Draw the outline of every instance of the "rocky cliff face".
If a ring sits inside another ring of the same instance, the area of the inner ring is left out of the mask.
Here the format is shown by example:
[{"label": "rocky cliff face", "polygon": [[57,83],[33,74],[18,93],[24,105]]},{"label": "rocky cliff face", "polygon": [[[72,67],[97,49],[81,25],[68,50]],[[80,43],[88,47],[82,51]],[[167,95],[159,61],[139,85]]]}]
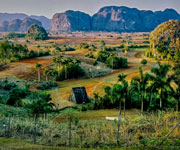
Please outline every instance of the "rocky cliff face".
[{"label": "rocky cliff face", "polygon": [[52,20],[51,29],[52,32],[56,32],[65,31],[65,32],[72,31],[87,31],[91,30],[91,17],[89,15],[79,11],[74,11],[68,10],[70,11],[67,11],[63,13],[58,13],[54,15]]},{"label": "rocky cliff face", "polygon": [[27,32],[29,27],[33,24],[35,24],[41,26],[42,26],[41,22],[40,21],[27,17],[29,18],[25,18],[22,22],[19,30],[21,32]]},{"label": "rocky cliff face", "polygon": [[129,32],[136,31],[150,31],[152,30],[160,24],[166,21],[171,20],[180,20],[180,16],[175,10],[171,9],[167,9],[164,11],[159,11],[155,12],[149,11],[139,10],[135,8],[130,8],[122,6],[123,7],[109,6],[110,7],[105,7],[100,9],[99,12],[92,16],[92,30],[97,31],[125,31]]},{"label": "rocky cliff face", "polygon": [[0,32],[4,32],[8,31],[8,26],[9,22],[7,21],[3,21],[5,22],[1,22],[0,25]]},{"label": "rocky cliff face", "polygon": [[163,11],[157,11],[155,12],[151,11],[139,10],[135,8],[130,8],[123,6],[119,7],[115,6],[107,6],[109,7],[104,7],[102,8],[95,14],[91,17],[88,15],[81,12],[67,11],[63,13],[59,13],[54,15],[52,21],[51,27],[51,31],[55,32],[64,31],[105,31],[126,32],[147,32],[151,31],[157,27],[160,24],[169,20],[180,20],[180,16],[175,10],[171,9],[167,9]]},{"label": "rocky cliff face", "polygon": [[92,30],[97,31],[134,31],[138,30],[141,31],[145,30],[144,27],[143,25],[142,27],[143,21],[139,10],[134,8],[133,9],[125,7],[117,7],[113,6],[115,7],[105,7],[100,9],[99,12],[92,16]]},{"label": "rocky cliff face", "polygon": [[44,29],[45,28],[47,30],[49,30],[51,25],[51,19],[49,19],[43,16],[39,16],[31,15],[30,18],[37,20],[41,22]]},{"label": "rocky cliff face", "polygon": [[17,19],[13,20],[8,23],[8,31],[14,32],[19,31],[22,21],[23,20]]}]

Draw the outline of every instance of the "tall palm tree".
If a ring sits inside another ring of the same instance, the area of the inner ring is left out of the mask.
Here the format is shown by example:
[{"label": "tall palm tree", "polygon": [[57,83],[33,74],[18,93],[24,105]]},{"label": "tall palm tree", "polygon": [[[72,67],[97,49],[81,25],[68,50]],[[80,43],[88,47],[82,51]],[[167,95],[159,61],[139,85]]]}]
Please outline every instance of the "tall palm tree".
[{"label": "tall palm tree", "polygon": [[176,110],[179,111],[180,96],[180,64],[176,64],[174,68],[173,67],[174,74],[172,76],[173,80],[175,83],[177,87],[175,88],[177,89],[172,88],[173,94],[172,93],[173,97],[177,100],[177,105]]},{"label": "tall palm tree", "polygon": [[164,93],[167,91],[167,88],[171,88],[170,83],[171,85],[172,77],[170,76],[168,76],[169,70],[170,72],[171,67],[170,65],[158,63],[158,67],[153,67],[151,70],[150,78],[152,82],[151,83],[151,87],[157,91],[159,95],[160,99],[160,109],[162,109],[162,105],[163,101],[162,103]]},{"label": "tall palm tree", "polygon": [[111,53],[110,56],[112,59],[112,70],[114,67],[114,58],[117,57],[117,53]]},{"label": "tall palm tree", "polygon": [[49,71],[49,76],[50,74],[53,79],[55,82],[57,75],[58,77],[58,72],[54,69],[50,70]]},{"label": "tall palm tree", "polygon": [[119,79],[117,80],[121,82],[122,90],[121,88],[121,93],[119,93],[123,96],[121,96],[123,100],[124,106],[124,119],[125,117],[125,113],[126,105],[126,101],[128,98],[129,89],[128,82],[124,79],[128,76],[126,75],[124,75],[123,73],[118,76]]},{"label": "tall palm tree", "polygon": [[52,111],[53,109],[54,104],[50,102],[51,100],[50,94],[48,94],[45,92],[41,93],[34,93],[33,97],[35,98],[31,100],[33,101],[29,104],[28,103],[28,107],[29,107],[32,114],[34,118],[34,143],[36,143],[36,132],[37,120],[40,114],[45,114]]},{"label": "tall palm tree", "polygon": [[63,67],[64,65],[65,71],[65,79],[67,79],[67,66],[70,62],[71,61],[67,59],[63,59],[62,62]]},{"label": "tall palm tree", "polygon": [[42,65],[43,64],[37,63],[36,64],[36,68],[38,72],[38,82],[40,82],[41,78],[40,72]]},{"label": "tall palm tree", "polygon": [[58,77],[60,74],[60,67],[62,63],[63,59],[62,60],[63,56],[61,55],[57,56],[59,57],[55,57],[54,56],[53,61],[57,66],[58,70]]},{"label": "tall palm tree", "polygon": [[48,77],[49,73],[48,67],[47,69],[46,67],[43,73],[45,75],[46,79],[46,81],[48,81]]},{"label": "tall palm tree", "polygon": [[122,96],[118,98],[120,98],[119,107],[118,122],[117,138],[117,143],[119,146],[120,142],[120,130],[121,116],[121,110],[122,112],[121,107],[122,107],[121,104],[121,99],[124,99],[124,118],[125,116],[125,97],[126,91],[128,87],[128,83],[129,82],[125,81],[125,79],[127,76],[128,75],[124,75],[123,73],[118,76],[119,79],[117,80],[121,82],[120,87],[121,85],[120,89],[120,93],[118,94]]},{"label": "tall palm tree", "polygon": [[149,79],[150,79],[150,75],[147,73],[146,72],[145,76],[141,67],[139,68],[140,76],[141,77],[137,77],[133,78],[134,81],[138,83],[139,87],[139,91],[141,96],[141,115],[143,113],[144,105],[144,100],[146,93],[146,91]]}]

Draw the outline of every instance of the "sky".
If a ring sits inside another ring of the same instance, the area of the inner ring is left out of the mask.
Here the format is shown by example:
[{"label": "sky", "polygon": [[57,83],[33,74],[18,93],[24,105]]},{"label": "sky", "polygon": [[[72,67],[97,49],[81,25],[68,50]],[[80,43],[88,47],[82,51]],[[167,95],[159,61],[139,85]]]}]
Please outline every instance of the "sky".
[{"label": "sky", "polygon": [[70,9],[71,10],[77,10],[82,11],[91,15],[92,15],[98,11],[101,7],[108,6],[124,6],[146,10],[151,10],[155,11],[159,10],[163,10],[167,8],[172,8],[179,12],[180,14],[180,0],[0,0],[0,12],[3,13],[24,13],[30,15],[42,15],[47,17],[50,18],[56,13],[64,12],[65,11]]}]

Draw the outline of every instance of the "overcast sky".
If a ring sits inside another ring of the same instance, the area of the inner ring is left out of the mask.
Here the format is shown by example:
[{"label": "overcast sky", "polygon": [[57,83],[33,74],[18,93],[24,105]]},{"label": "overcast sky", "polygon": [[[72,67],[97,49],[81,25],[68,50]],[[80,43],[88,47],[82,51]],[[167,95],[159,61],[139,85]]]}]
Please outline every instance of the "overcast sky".
[{"label": "overcast sky", "polygon": [[123,6],[134,7],[139,9],[152,10],[163,10],[167,8],[173,8],[177,10],[180,14],[180,0],[0,0],[0,12],[15,13],[25,13],[29,15],[43,15],[51,19],[53,15],[58,12],[63,12],[70,9],[73,10],[77,10],[85,12],[91,15],[97,12],[101,7],[106,6],[114,5],[117,6]]}]

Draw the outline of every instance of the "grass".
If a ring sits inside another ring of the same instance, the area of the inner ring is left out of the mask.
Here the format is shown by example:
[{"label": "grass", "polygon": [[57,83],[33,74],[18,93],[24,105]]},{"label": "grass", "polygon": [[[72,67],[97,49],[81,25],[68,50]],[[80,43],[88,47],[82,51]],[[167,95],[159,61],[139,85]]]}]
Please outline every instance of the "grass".
[{"label": "grass", "polygon": [[[73,116],[79,118],[79,120],[106,120],[106,117],[117,117],[118,115],[118,111],[119,113],[118,109],[108,109],[110,110],[106,109],[108,110],[95,110],[79,112],[75,110],[71,110],[71,114],[73,111]],[[61,114],[56,117],[55,116],[54,122],[63,122],[67,120],[68,111],[70,110],[66,110]],[[136,117],[140,114],[139,110],[135,109],[130,109],[132,110],[126,110],[126,117],[128,118],[132,118]],[[123,113],[122,114],[123,116]]]},{"label": "grass", "polygon": [[[0,138],[0,150],[87,150],[87,148],[77,148],[64,147],[48,146],[39,145],[31,143],[30,142],[19,139],[7,138]],[[180,147],[176,146],[160,147],[139,147],[133,146],[135,147],[130,147],[116,148],[112,148],[115,150],[179,150]],[[111,150],[113,149],[111,148],[96,148],[98,150],[104,150],[102,149]],[[88,148],[90,150],[94,150],[95,148]]]},{"label": "grass", "polygon": [[46,146],[34,144],[30,142],[19,139],[7,138],[0,138],[0,149],[5,150],[13,150],[11,149],[16,150],[77,150],[77,148],[70,148],[50,146]]}]

